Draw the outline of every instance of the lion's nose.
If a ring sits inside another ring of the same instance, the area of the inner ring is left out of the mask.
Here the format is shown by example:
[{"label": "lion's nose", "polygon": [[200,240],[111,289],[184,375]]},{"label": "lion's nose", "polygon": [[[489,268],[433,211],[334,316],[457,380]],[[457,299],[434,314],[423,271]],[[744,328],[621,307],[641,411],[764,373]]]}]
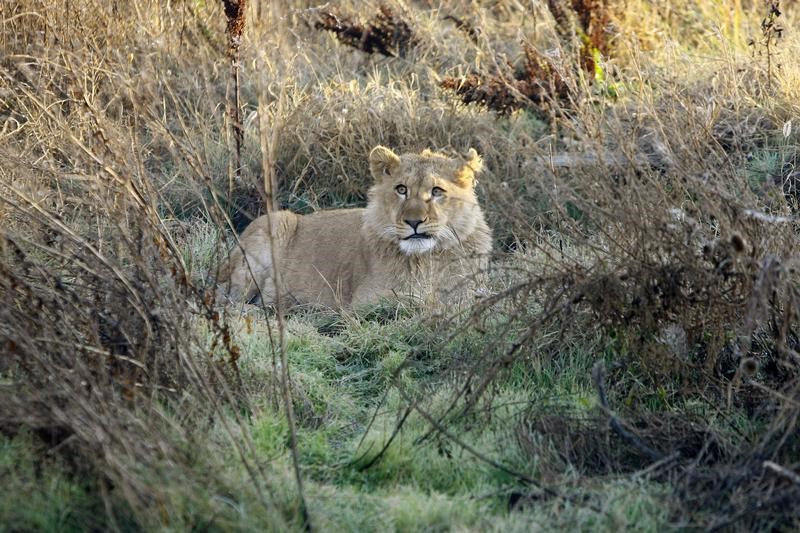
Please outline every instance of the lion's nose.
[{"label": "lion's nose", "polygon": [[412,228],[415,232],[417,231],[417,227],[423,222],[423,220],[415,219],[405,219],[404,222],[410,226],[412,227]]}]

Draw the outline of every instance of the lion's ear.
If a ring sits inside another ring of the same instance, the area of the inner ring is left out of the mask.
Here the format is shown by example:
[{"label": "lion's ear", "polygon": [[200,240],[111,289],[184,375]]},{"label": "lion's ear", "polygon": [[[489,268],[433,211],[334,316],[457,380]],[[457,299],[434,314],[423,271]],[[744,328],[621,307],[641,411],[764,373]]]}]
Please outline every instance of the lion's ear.
[{"label": "lion's ear", "polygon": [[460,186],[465,187],[474,185],[474,175],[482,171],[483,167],[483,163],[482,159],[474,148],[470,148],[463,160],[461,168],[457,171],[455,181]]},{"label": "lion's ear", "polygon": [[370,169],[373,176],[376,180],[381,180],[389,175],[400,165],[400,157],[390,149],[384,146],[378,145],[371,152],[369,156]]}]

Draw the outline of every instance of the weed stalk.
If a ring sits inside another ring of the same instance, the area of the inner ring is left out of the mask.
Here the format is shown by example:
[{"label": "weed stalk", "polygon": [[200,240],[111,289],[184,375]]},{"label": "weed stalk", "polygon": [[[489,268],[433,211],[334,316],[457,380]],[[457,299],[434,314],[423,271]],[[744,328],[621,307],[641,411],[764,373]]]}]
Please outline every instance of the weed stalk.
[{"label": "weed stalk", "polygon": [[224,9],[227,20],[228,47],[227,54],[231,62],[231,79],[233,86],[232,102],[229,101],[229,111],[234,142],[234,152],[231,164],[229,166],[229,184],[228,197],[232,196],[234,181],[239,181],[241,177],[242,163],[241,154],[243,142],[243,127],[241,117],[240,92],[240,53],[241,41],[246,21],[246,14],[247,0],[223,0]]}]

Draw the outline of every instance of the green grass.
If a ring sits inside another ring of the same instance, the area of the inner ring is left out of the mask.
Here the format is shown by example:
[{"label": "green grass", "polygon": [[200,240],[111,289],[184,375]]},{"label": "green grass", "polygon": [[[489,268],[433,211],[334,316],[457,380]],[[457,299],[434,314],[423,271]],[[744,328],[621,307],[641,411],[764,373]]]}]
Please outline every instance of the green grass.
[{"label": "green grass", "polygon": [[[504,330],[509,318],[500,312],[483,322],[482,328],[444,329],[421,310],[404,302],[388,302],[344,314],[310,310],[289,315],[286,330],[300,464],[306,483],[306,497],[314,525],[320,530],[448,531],[453,530],[512,531],[576,530],[581,531],[659,531],[677,525],[670,487],[644,477],[583,470],[563,458],[559,440],[583,428],[580,421],[596,412],[596,392],[591,382],[591,368],[600,359],[608,364],[626,357],[623,344],[586,336],[562,338],[546,329],[501,374],[488,393],[491,403],[480,402],[473,415],[449,421],[448,431],[480,454],[555,491],[549,494],[492,465],[439,433],[428,434],[431,426],[419,412],[412,410],[395,436],[398,421],[405,416],[409,397],[434,418],[442,414],[459,388],[459,368],[481,368],[481,359],[495,357],[521,332],[520,325]],[[201,528],[236,530],[295,527],[300,523],[289,449],[289,428],[278,394],[272,343],[278,337],[273,317],[253,308],[246,316],[231,315],[232,342],[240,348],[239,373],[250,402],[243,431],[253,440],[252,458],[264,471],[270,506],[263,507],[233,443],[217,419],[204,451],[186,450],[198,475],[189,481],[159,470],[151,473],[154,483],[167,483],[169,516],[160,520],[174,530]],[[0,441],[0,463],[8,488],[0,504],[0,522],[10,530],[20,527],[51,531],[110,526],[97,488],[80,486],[74,471],[55,462],[39,465],[43,446],[28,434]],[[628,396],[611,394],[617,408],[634,405],[655,413],[669,411],[714,414],[713,406],[700,400],[678,403],[669,401],[668,389],[641,382],[642,368],[632,364],[619,381],[628,387]],[[534,446],[521,446],[517,435],[534,408],[552,405],[553,413],[576,425],[561,435],[533,435]],[[199,224],[184,242],[187,263],[206,265],[215,242],[211,231]],[[122,498],[112,490],[109,498],[118,523],[131,514]],[[748,417],[734,413],[737,431],[751,436],[756,430]],[[731,443],[736,439],[727,421],[717,421],[721,434],[728,430]],[[203,470],[216,472],[213,483],[202,485]]]},{"label": "green grass", "polygon": [[[602,488],[593,493],[598,509],[589,513],[576,504],[567,521],[561,510],[566,502],[554,500],[509,510],[509,494],[535,490],[478,458],[439,435],[418,442],[430,427],[421,415],[413,411],[380,459],[377,455],[391,437],[406,408],[403,393],[419,399],[425,411],[442,412],[455,390],[444,369],[466,351],[476,355],[485,349],[481,336],[469,332],[450,340],[438,338],[422,316],[410,312],[398,313],[390,307],[339,317],[309,313],[290,316],[287,343],[298,423],[298,444],[301,466],[309,481],[307,495],[317,527],[347,531],[374,529],[405,531],[468,529],[524,530],[530,527],[574,527],[587,530],[634,526],[645,515],[654,522],[641,525],[641,530],[654,530],[666,524],[666,516],[656,508],[661,487],[627,480],[595,480]],[[590,351],[566,346],[558,358],[533,357],[518,362],[508,372],[501,389],[493,392],[496,414],[477,424],[467,422],[455,424],[460,439],[493,459],[529,475],[537,475],[536,458],[524,456],[514,442],[514,425],[519,413],[532,402],[557,399],[587,412],[595,404],[588,377],[595,358]],[[263,401],[253,415],[250,428],[258,455],[278,471],[289,472],[288,428],[285,417],[270,399],[271,389],[263,387]],[[242,350],[240,366],[245,381],[251,385],[272,382],[272,362],[266,321],[258,320],[248,329],[243,320],[235,339]],[[569,479],[577,485],[568,492],[580,496],[589,489],[580,486],[576,475]],[[285,473],[288,492],[294,491],[289,475]]]},{"label": "green grass", "polygon": [[[555,488],[559,496],[550,496],[483,461],[447,438],[435,434],[420,442],[431,427],[419,413],[413,411],[380,459],[375,458],[391,437],[407,406],[404,395],[416,398],[421,408],[433,414],[442,413],[456,389],[449,368],[467,353],[470,358],[492,349],[487,336],[467,330],[451,339],[437,335],[435,325],[416,312],[387,305],[344,316],[307,312],[289,316],[287,346],[298,425],[298,448],[312,520],[319,530],[449,531],[454,530],[524,531],[562,529],[589,531],[616,530],[659,531],[670,525],[669,489],[643,478],[583,475],[568,466],[553,478],[556,451],[543,444],[539,456],[519,447],[514,433],[529,406],[547,404],[569,406],[570,412],[590,413],[596,404],[589,373],[597,357],[588,340],[562,345],[557,357],[532,352],[509,367],[491,395],[493,408],[448,426],[463,442],[495,461]],[[274,503],[284,519],[299,524],[289,449],[289,429],[276,394],[269,334],[274,322],[255,313],[248,318],[233,319],[234,341],[241,349],[239,366],[244,386],[251,392],[252,411],[246,429],[252,437],[254,456],[266,471]],[[30,435],[2,440],[1,462],[8,488],[0,506],[0,523],[34,525],[36,530],[78,529],[92,520],[107,525],[97,493],[75,484],[68,472],[54,464],[38,470],[32,462],[38,456]],[[224,486],[176,489],[169,507],[181,515],[169,518],[175,530],[197,527],[205,521],[225,530],[262,529],[267,522],[230,440],[219,436],[208,439],[215,458],[197,461],[197,468],[224,468]]]},{"label": "green grass", "polygon": [[[367,530],[411,531],[482,530],[525,530],[532,527],[612,528],[648,511],[661,488],[642,484],[626,489],[630,482],[611,479],[604,483],[600,505],[612,511],[576,514],[567,522],[561,509],[566,502],[553,500],[509,510],[509,495],[533,490],[440,436],[417,442],[430,426],[415,411],[382,456],[366,469],[390,438],[407,405],[397,387],[421,400],[420,406],[434,413],[441,411],[454,391],[446,373],[447,363],[468,350],[476,354],[483,350],[482,336],[467,333],[448,341],[435,336],[433,328],[418,313],[388,305],[345,316],[297,314],[289,318],[287,343],[298,423],[298,447],[312,519],[320,530],[362,531]],[[109,525],[98,492],[74,483],[70,470],[58,464],[35,465],[41,451],[34,438],[26,434],[0,441],[0,464],[8,482],[0,507],[0,520],[10,531],[23,526],[46,531],[81,529],[88,524]],[[590,408],[586,369],[592,365],[591,353],[567,349],[563,358],[522,360],[511,369],[502,389],[494,393],[495,404],[508,406],[476,427],[457,423],[460,439],[499,462],[535,475],[535,459],[521,456],[513,441],[513,415],[502,415],[543,398],[557,398]],[[257,459],[266,469],[281,515],[297,524],[295,489],[290,473],[289,430],[285,416],[276,402],[269,334],[270,320],[251,315],[249,327],[246,319],[234,320],[234,341],[241,349],[239,366],[244,384],[252,393],[253,409],[248,426]],[[178,531],[208,522],[224,529],[241,530],[259,529],[265,524],[263,511],[246,484],[250,483],[229,440],[212,435],[211,448],[217,458],[199,459],[195,467],[222,465],[226,487],[176,487],[169,505],[173,513],[168,522]],[[111,492],[117,515],[124,514],[124,504]],[[335,335],[329,332],[331,322],[337,322]],[[575,494],[582,494],[585,489],[576,485]]]},{"label": "green grass", "polygon": [[3,493],[0,499],[0,531],[80,531],[98,524],[97,516],[102,514],[102,508],[92,487],[81,486],[73,477],[69,476],[67,468],[56,460],[41,460],[47,456],[46,449],[29,434],[24,433],[12,438],[0,437],[0,477],[3,481]]}]

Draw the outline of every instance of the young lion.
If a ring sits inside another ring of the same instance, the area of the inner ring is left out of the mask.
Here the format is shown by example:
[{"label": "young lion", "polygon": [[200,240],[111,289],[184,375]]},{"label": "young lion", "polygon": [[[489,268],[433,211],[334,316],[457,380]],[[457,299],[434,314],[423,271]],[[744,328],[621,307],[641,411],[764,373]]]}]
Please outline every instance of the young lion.
[{"label": "young lion", "polygon": [[273,256],[277,262],[280,293],[291,304],[313,304],[338,308],[370,303],[394,294],[432,295],[440,301],[450,301],[465,282],[485,268],[492,245],[491,233],[474,193],[474,175],[482,169],[482,162],[475,149],[470,149],[465,159],[448,157],[426,150],[419,154],[397,155],[387,147],[377,146],[369,155],[370,168],[375,181],[369,192],[366,208],[323,211],[303,216],[286,211],[272,213],[271,222],[273,238],[269,239],[270,220],[265,216],[257,218],[243,232],[229,259],[219,270],[220,295],[236,300],[249,301],[260,295],[266,303],[274,303]]}]

